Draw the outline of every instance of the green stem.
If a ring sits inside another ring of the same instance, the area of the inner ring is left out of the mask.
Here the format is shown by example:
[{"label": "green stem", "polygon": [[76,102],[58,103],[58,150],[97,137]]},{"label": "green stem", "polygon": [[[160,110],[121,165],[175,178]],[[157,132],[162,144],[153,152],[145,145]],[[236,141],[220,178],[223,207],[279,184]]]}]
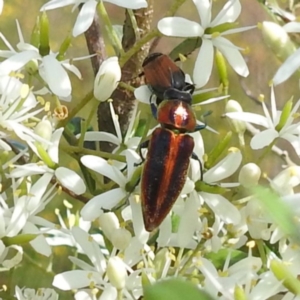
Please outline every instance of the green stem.
[{"label": "green stem", "polygon": [[117,55],[120,54],[122,55],[124,53],[123,48],[121,42],[114,29],[112,25],[109,17],[106,10],[104,5],[102,1],[100,1],[97,6],[99,15],[100,15],[101,19],[104,23],[105,24],[105,28],[113,45],[115,45],[117,49],[118,53],[116,53]]},{"label": "green stem", "polygon": [[[139,40],[135,43],[134,47],[133,47],[121,56],[119,62],[121,67],[135,54],[148,42],[152,39],[156,37],[159,37],[164,36],[157,30],[159,29],[153,29],[153,30]],[[164,17],[169,17],[174,15],[178,9],[186,0],[176,0],[178,1],[174,1],[168,12],[166,13]]]},{"label": "green stem", "polygon": [[262,240],[255,240],[255,242],[257,246],[259,253],[264,267],[265,266],[266,268],[267,264],[267,259],[266,254],[264,248],[264,244]]},{"label": "green stem", "polygon": [[129,91],[134,92],[135,88],[132,86],[124,82],[119,82],[119,87],[121,87]]},{"label": "green stem", "polygon": [[183,275],[184,276],[188,267],[189,267],[192,262],[193,258],[196,256],[203,246],[200,242],[199,242],[197,246],[193,251],[192,253],[187,260],[179,272],[179,275]]},{"label": "green stem", "polygon": [[61,149],[65,152],[71,154],[71,155],[75,153],[85,154],[92,155],[108,159],[116,160],[122,162],[126,162],[126,160],[125,156],[121,155],[114,154],[102,151],[94,150],[83,148],[76,146],[70,146],[60,145],[60,149]]},{"label": "green stem", "polygon": [[50,276],[48,277],[54,277],[56,275],[53,271],[47,270],[42,266],[38,263],[37,264],[37,260],[32,259],[25,251],[23,254],[23,256],[24,258],[38,269],[39,269],[44,273],[42,274],[46,274]]},{"label": "green stem", "polygon": [[71,112],[70,110],[68,117],[65,119],[58,122],[57,128],[64,127],[72,118],[76,116],[77,113],[94,98],[93,94],[93,90],[92,89],[82,100],[82,101],[73,108]]},{"label": "green stem", "polygon": [[79,139],[78,146],[81,148],[83,148],[85,134],[87,130],[87,129],[90,125],[93,117],[95,113],[96,112],[99,105],[99,101],[95,98],[93,98],[93,102],[91,106],[92,106],[88,117],[86,121],[81,123],[85,125],[81,127],[81,134]]},{"label": "green stem", "polygon": [[163,35],[159,33],[158,29],[154,29],[146,35],[143,38],[136,42],[134,46],[120,57],[119,62],[121,69],[129,59],[135,54],[148,42],[152,39],[156,37],[162,36]]},{"label": "green stem", "polygon": [[262,154],[258,159],[256,163],[259,166],[261,162],[268,153],[272,152],[272,148],[274,145],[276,141],[276,139],[274,139],[273,142],[268,145],[264,150]]}]

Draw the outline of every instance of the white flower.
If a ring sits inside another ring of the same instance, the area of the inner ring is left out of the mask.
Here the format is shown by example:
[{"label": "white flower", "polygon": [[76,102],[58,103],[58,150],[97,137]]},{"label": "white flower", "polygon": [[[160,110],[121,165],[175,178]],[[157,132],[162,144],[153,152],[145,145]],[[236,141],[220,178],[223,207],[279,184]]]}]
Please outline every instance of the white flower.
[{"label": "white flower", "polygon": [[[123,137],[118,119],[118,115],[115,114],[114,108],[111,102],[109,102],[110,110],[116,133],[116,135],[107,132],[99,131],[89,131],[85,133],[84,141],[107,142],[111,143],[118,146],[113,150],[113,153],[118,153],[120,148],[125,146],[129,149],[136,150],[140,142],[141,138],[134,135],[134,126],[136,126],[136,120],[139,119],[140,113],[139,111],[137,114],[138,102],[136,102],[132,111],[131,117],[129,121],[128,128],[125,137]],[[114,162],[114,165],[122,165]],[[80,134],[75,137],[79,138]]]},{"label": "white flower", "polygon": [[[213,185],[218,184],[219,186],[228,188],[236,186],[240,184],[234,183],[217,183],[221,180],[231,176],[239,167],[242,161],[242,155],[240,151],[235,148],[230,148],[227,156],[222,160],[210,169],[203,174],[203,181],[207,184]],[[218,194],[201,191],[197,193],[201,204],[205,202],[218,217],[226,224],[237,224],[241,221],[241,216],[239,210],[229,201],[222,195]],[[194,181],[198,181],[200,177],[199,168],[199,163],[195,161],[193,164],[197,171],[192,177]],[[195,153],[200,157],[204,156],[199,154],[196,150]],[[201,150],[204,151],[204,145]]]},{"label": "white flower", "polygon": [[[52,0],[42,6],[41,11],[53,9],[62,7],[74,4],[72,11],[74,11],[78,6],[82,4],[82,6],[79,13],[75,24],[73,30],[73,34],[75,37],[86,31],[92,23],[96,10],[97,5],[99,1],[95,0]],[[129,9],[138,9],[147,7],[147,0],[104,0],[104,2],[112,3],[112,4]]]},{"label": "white flower", "polygon": [[[39,49],[32,45],[24,42],[24,40],[18,21],[17,23],[18,33],[20,42],[17,44],[18,51],[15,51],[11,45],[0,32],[0,36],[6,45],[10,50],[8,51],[4,50],[0,50],[0,57],[8,58],[1,63],[0,64],[0,76],[7,75],[12,71],[17,71],[25,67],[26,64],[31,61],[37,65],[38,71],[43,80],[47,83],[51,91],[55,94],[61,97],[66,97],[70,96],[72,89],[69,77],[65,69],[69,70],[81,79],[81,75],[78,69],[71,63],[69,59],[61,61],[57,60],[57,53],[50,53],[44,56],[40,56]],[[87,58],[82,56],[82,58],[72,59],[72,61]]]},{"label": "white flower", "polygon": [[[274,277],[270,271],[267,271],[258,275],[261,270],[262,262],[260,258],[252,256],[252,252],[249,248],[249,253],[247,257],[233,264],[230,264],[230,259],[231,253],[228,254],[222,270],[217,270],[214,265],[210,260],[201,257],[193,259],[196,266],[203,275],[204,279],[203,288],[215,299],[225,299],[234,300],[238,294],[241,298],[250,299],[267,299],[278,293],[282,288],[281,283]],[[219,294],[223,295],[220,298]]]},{"label": "white flower", "polygon": [[193,0],[194,3],[197,9],[201,20],[201,24],[181,17],[170,17],[164,18],[158,22],[158,28],[164,35],[182,37],[202,37],[202,43],[195,65],[193,75],[193,79],[197,87],[202,87],[208,82],[213,66],[214,51],[213,47],[215,47],[225,56],[229,63],[238,74],[245,77],[248,76],[249,72],[246,64],[242,56],[238,50],[242,50],[222,36],[251,29],[252,27],[239,28],[226,30],[222,32],[218,32],[210,33],[214,27],[219,26],[225,23],[231,23],[236,21],[241,11],[241,5],[239,0],[229,0],[213,21],[211,18],[212,0]]},{"label": "white flower", "polygon": [[[6,247],[2,241],[1,239],[0,241],[0,272],[7,271],[21,263],[23,256],[23,251],[22,247],[15,245],[13,245]],[[1,219],[3,216],[1,210],[0,213]]]},{"label": "white flower", "polygon": [[23,179],[16,181],[12,178],[12,195],[14,195],[14,204],[11,208],[4,199],[5,195],[0,196],[0,213],[1,217],[0,226],[0,238],[7,236],[8,237],[13,237],[17,235],[21,232],[25,234],[37,234],[36,238],[30,242],[33,248],[39,253],[48,256],[51,254],[51,250],[38,226],[42,226],[48,228],[54,228],[54,224],[37,215],[44,210],[46,205],[51,201],[56,194],[54,191],[55,186],[51,187],[47,192],[47,188],[50,182],[52,176],[49,174],[44,174],[32,185],[29,177],[26,181],[28,193],[24,195],[18,193],[19,186]]},{"label": "white flower", "polygon": [[[66,245],[71,247],[75,247],[79,253],[84,253],[82,248],[80,246],[75,240],[72,234],[72,228],[76,226],[87,232],[91,229],[91,222],[85,221],[80,217],[78,215],[71,212],[72,205],[64,199],[63,203],[66,208],[65,217],[64,219],[57,208],[54,213],[57,215],[61,229],[47,229],[47,235],[46,239],[49,245],[53,246],[57,246]],[[91,235],[103,248],[105,244],[102,235],[97,233]]]},{"label": "white flower", "polygon": [[[295,51],[292,55],[290,55],[280,67],[277,71],[273,78],[273,85],[277,85],[285,81],[295,72],[299,69],[300,65],[300,47],[299,49]],[[288,33],[294,33],[292,32],[299,33],[300,31],[300,22],[290,22],[281,27]]]},{"label": "white flower", "polygon": [[282,138],[288,141],[294,148],[298,156],[300,156],[299,124],[293,124],[294,119],[297,111],[300,105],[300,101],[299,99],[293,108],[289,113],[288,117],[285,122],[285,125],[281,124],[281,128],[276,127],[279,125],[280,119],[282,112],[277,110],[276,103],[273,86],[271,92],[271,114],[270,114],[266,105],[263,101],[262,104],[265,115],[266,116],[262,116],[258,114],[245,112],[241,112],[225,113],[230,118],[247,122],[256,124],[264,127],[267,129],[262,131],[255,134],[251,140],[250,145],[252,149],[260,149],[268,146],[277,138]]},{"label": "white flower", "polygon": [[65,187],[77,195],[81,195],[86,191],[86,187],[81,177],[74,171],[70,169],[63,167],[53,168],[53,169],[49,167],[44,164],[38,163],[29,163],[22,165],[14,165],[14,168],[8,176],[8,177],[13,178],[20,178],[33,175],[42,174],[49,174],[52,176],[54,175],[61,185]]},{"label": "white flower", "polygon": [[[115,284],[119,287],[125,287],[122,291],[125,299],[137,299],[142,295],[141,280],[140,275],[142,270],[133,271],[125,262],[118,258],[116,264],[116,258],[113,256],[106,261],[100,247],[91,236],[90,236],[84,231],[78,228],[74,227],[72,231],[74,238],[84,251],[90,262],[84,261],[76,257],[69,257],[73,264],[82,269],[80,270],[73,270],[62,273],[55,276],[52,285],[62,290],[82,289],[86,288],[102,290],[106,293],[106,299],[116,299],[117,291]],[[119,263],[122,262],[122,276],[118,279],[123,278],[121,281],[116,278],[115,267],[121,264]],[[137,295],[137,297],[132,297],[126,298],[130,295]],[[110,272],[108,276],[105,276],[106,272]],[[126,282],[123,281],[124,277],[127,278]],[[110,262],[110,266],[108,270],[108,262]],[[125,272],[125,268],[129,274],[129,275]]]},{"label": "white flower", "polygon": [[59,299],[59,295],[56,293],[54,289],[44,288],[40,288],[36,290],[28,288],[24,288],[20,289],[17,285],[15,288],[15,295],[18,300],[25,300],[29,299],[34,300],[57,300]]},{"label": "white flower", "polygon": [[278,174],[277,174],[273,180],[270,180],[270,184],[272,188],[273,188],[275,192],[282,196],[285,196],[294,194],[294,188],[300,184],[300,167],[298,166],[290,166],[282,171]]},{"label": "white flower", "polygon": [[121,78],[121,70],[120,66],[118,62],[118,58],[115,56],[109,58],[102,62],[102,63],[99,69],[94,82],[94,96],[97,100],[102,101],[104,101],[108,99],[116,88]]},{"label": "white flower", "polygon": [[117,183],[120,187],[115,188],[96,196],[89,200],[81,210],[81,215],[85,221],[91,221],[95,219],[103,213],[103,209],[111,210],[115,206],[123,199],[129,195],[125,188],[127,183],[131,178],[133,174],[134,170],[134,163],[137,163],[139,161],[139,157],[135,151],[129,150],[125,150],[126,158],[128,165],[127,176],[123,175],[123,174],[118,168],[113,166],[108,163],[105,159],[91,155],[86,155],[81,158],[81,162],[87,167],[96,172],[108,178]]},{"label": "white flower", "polygon": [[3,0],[0,0],[0,15],[2,12],[4,3]]},{"label": "white flower", "polygon": [[[4,138],[10,136],[6,133],[12,131],[22,140],[27,142],[36,140],[42,141],[44,140],[37,135],[29,128],[23,125],[30,118],[34,117],[44,109],[42,108],[33,110],[38,104],[28,85],[21,82],[16,78],[8,76],[0,76],[0,126],[3,132],[0,131],[1,138]],[[5,149],[10,149],[10,146],[3,141],[1,141],[0,146]]]}]

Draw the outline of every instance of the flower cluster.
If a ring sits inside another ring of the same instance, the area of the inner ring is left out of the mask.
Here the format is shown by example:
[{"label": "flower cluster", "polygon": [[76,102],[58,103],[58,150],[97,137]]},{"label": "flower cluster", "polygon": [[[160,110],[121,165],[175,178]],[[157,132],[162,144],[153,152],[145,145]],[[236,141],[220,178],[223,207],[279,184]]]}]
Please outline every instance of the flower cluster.
[{"label": "flower cluster", "polygon": [[[287,24],[283,25],[266,21],[254,26],[237,27],[244,3],[239,0],[226,0],[222,7],[211,0],[187,0],[186,5],[197,10],[201,22],[175,16],[183,0],[175,1],[168,12],[150,28],[151,4],[145,0],[49,0],[40,7],[40,14],[28,42],[24,38],[19,20],[17,24],[18,44],[13,46],[11,37],[1,31],[0,64],[0,255],[1,299],[56,299],[73,298],[77,300],[154,299],[184,298],[187,294],[196,299],[268,299],[275,296],[291,299],[299,299],[300,251],[299,200],[300,168],[295,161],[300,157],[299,100],[290,99],[281,104],[275,97],[275,86],[287,80],[299,67],[299,52],[287,33],[299,32],[299,23],[294,19],[286,21],[288,13],[278,8],[278,13]],[[246,111],[243,96],[235,101],[236,89],[232,86],[227,64],[240,76],[247,77],[250,73],[242,52],[227,36],[256,28],[252,34],[262,34],[265,41],[275,52],[278,47],[282,63],[271,81],[270,102],[261,95],[257,101],[261,103],[263,113]],[[57,51],[50,37],[49,9],[56,13],[70,4],[78,14],[71,33],[64,37]],[[152,47],[169,36],[183,39],[168,56],[160,53],[149,54],[142,64],[149,41],[156,38]],[[91,53],[74,59],[69,50],[73,40],[84,33]],[[197,51],[191,80],[171,58],[179,58],[183,64],[183,54]],[[93,82],[93,86],[83,99],[79,99],[72,83],[73,74],[83,81]],[[76,61],[91,59],[96,77],[90,81]],[[112,23],[115,8],[126,11],[122,38],[118,25]],[[21,272],[29,266],[43,271],[46,279],[41,281]],[[219,75],[220,87],[198,90],[208,83],[215,71]],[[0,20],[8,14],[9,2],[0,0]],[[101,125],[96,130],[92,119],[96,114]],[[199,109],[213,108],[213,114],[208,110],[200,118]],[[95,26],[101,26],[101,35],[96,37]],[[144,74],[145,86],[140,79],[141,68]],[[277,158],[284,159],[284,165],[278,164]]]}]

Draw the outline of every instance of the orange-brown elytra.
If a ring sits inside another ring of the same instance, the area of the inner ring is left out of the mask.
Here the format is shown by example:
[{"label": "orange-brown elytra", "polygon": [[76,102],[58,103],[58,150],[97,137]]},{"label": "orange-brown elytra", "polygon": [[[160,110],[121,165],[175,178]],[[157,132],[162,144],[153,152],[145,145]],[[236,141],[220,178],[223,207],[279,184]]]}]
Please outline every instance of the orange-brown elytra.
[{"label": "orange-brown elytra", "polygon": [[157,106],[164,99],[169,99],[174,98],[174,93],[176,93],[176,99],[177,99],[191,103],[192,99],[191,95],[194,91],[194,85],[186,82],[184,72],[174,63],[170,57],[164,54],[160,53],[152,53],[145,59],[142,65],[145,77],[145,80],[148,85],[150,89],[157,97]]},{"label": "orange-brown elytra", "polygon": [[143,171],[141,186],[141,191],[142,209],[145,227],[146,231],[152,231],[160,225],[170,211],[173,205],[179,196],[181,192],[186,180],[189,163],[190,158],[193,152],[194,144],[193,138],[189,135],[162,128],[156,128],[152,135],[148,145],[148,151]]},{"label": "orange-brown elytra", "polygon": [[161,128],[155,129],[151,136],[150,140],[145,142],[140,145],[140,154],[142,158],[141,148],[148,148],[142,175],[141,186],[141,197],[143,217],[146,230],[151,231],[159,226],[170,211],[173,205],[179,196],[186,180],[191,157],[198,160],[200,165],[201,177],[202,180],[202,167],[201,162],[197,156],[193,153],[194,141],[192,137],[186,133],[203,129],[207,125],[197,125],[196,118],[191,106],[187,102],[176,99],[163,100],[158,107],[151,102],[152,113],[161,125]]}]

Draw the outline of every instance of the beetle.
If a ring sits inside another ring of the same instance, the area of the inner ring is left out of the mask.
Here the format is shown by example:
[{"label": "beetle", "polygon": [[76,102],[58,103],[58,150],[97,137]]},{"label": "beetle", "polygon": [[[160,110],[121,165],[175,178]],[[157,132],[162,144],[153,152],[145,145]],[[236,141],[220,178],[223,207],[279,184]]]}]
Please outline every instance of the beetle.
[{"label": "beetle", "polygon": [[[152,231],[160,225],[172,208],[173,205],[179,196],[185,183],[190,162],[190,158],[197,159],[200,165],[201,178],[202,180],[202,167],[201,162],[197,156],[193,153],[194,141],[192,137],[186,133],[203,129],[207,125],[197,125],[196,116],[190,104],[184,101],[176,99],[170,99],[161,101],[158,107],[151,102],[152,113],[161,125],[161,127],[155,129],[149,140],[141,144],[139,149],[141,158],[145,162],[142,173],[141,184],[141,200],[144,223],[146,231]],[[148,148],[147,157],[143,159],[141,148]]]},{"label": "beetle", "polygon": [[146,57],[142,65],[145,77],[145,80],[153,94],[157,96],[156,102],[158,106],[164,99],[169,99],[173,98],[176,93],[176,99],[184,101],[191,103],[192,99],[191,95],[194,91],[195,88],[193,84],[187,83],[185,80],[185,74],[172,60],[169,56],[161,53],[152,53]]}]

